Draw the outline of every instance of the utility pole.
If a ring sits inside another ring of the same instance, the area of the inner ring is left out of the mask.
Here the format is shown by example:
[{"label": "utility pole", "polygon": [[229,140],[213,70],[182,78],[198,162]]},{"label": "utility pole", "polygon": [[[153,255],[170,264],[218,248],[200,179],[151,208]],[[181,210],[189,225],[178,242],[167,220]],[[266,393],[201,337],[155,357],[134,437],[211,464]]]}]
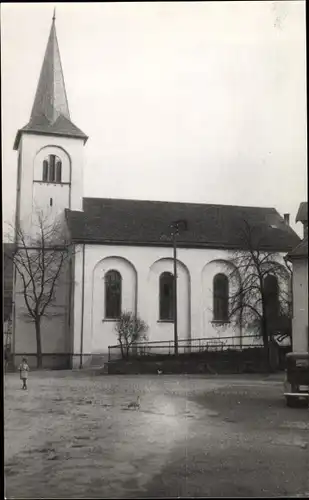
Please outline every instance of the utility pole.
[{"label": "utility pole", "polygon": [[174,350],[176,357],[178,354],[178,328],[177,305],[177,238],[180,230],[187,231],[187,220],[179,220],[172,223],[170,227],[171,227],[172,231],[171,233],[173,241],[173,259],[174,281],[173,305],[174,319]]},{"label": "utility pole", "polygon": [[177,250],[176,239],[178,232],[178,227],[173,226],[175,227],[172,234],[173,238],[173,256],[174,278],[174,291],[173,295],[174,317],[174,343],[175,355],[178,355],[178,333],[177,326],[178,328],[177,315]]}]

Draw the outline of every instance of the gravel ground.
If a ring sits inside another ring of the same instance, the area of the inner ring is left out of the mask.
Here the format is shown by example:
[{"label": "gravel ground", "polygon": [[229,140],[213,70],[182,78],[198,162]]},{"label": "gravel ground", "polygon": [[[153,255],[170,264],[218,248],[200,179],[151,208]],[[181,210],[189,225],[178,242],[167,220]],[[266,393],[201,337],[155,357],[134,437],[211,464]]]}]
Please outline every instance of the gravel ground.
[{"label": "gravel ground", "polygon": [[[224,377],[178,376],[96,376],[89,372],[34,372],[30,374],[28,391],[22,391],[18,374],[8,374],[5,378],[5,484],[6,498],[129,498],[193,496],[250,496],[309,496],[309,410],[301,408],[292,409],[285,407],[281,379],[252,376]],[[138,411],[128,409],[129,402],[136,400],[138,394],[142,404]]]}]

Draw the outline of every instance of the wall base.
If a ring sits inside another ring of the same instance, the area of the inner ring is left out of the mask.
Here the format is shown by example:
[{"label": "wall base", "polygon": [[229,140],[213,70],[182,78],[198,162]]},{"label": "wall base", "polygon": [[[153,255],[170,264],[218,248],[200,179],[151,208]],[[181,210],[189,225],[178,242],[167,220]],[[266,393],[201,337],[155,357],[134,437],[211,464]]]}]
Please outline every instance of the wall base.
[{"label": "wall base", "polygon": [[[241,351],[212,352],[204,353],[181,354],[177,356],[171,355],[152,357],[149,359],[142,357],[130,358],[126,360],[121,359],[109,362],[108,369],[108,374],[158,374],[158,370],[164,374],[229,374],[252,373],[265,373],[267,369],[264,352],[264,348],[254,348]],[[278,366],[273,368],[278,369]]]}]

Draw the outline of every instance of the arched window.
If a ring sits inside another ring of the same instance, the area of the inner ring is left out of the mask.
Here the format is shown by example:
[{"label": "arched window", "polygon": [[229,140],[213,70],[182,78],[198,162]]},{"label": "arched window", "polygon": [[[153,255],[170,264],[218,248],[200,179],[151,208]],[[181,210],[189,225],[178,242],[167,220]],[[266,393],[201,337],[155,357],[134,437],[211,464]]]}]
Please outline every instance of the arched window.
[{"label": "arched window", "polygon": [[214,276],[213,283],[213,321],[221,321],[223,322],[228,321],[229,315],[229,285],[227,276],[221,273]]},{"label": "arched window", "polygon": [[269,319],[274,320],[278,319],[279,313],[279,289],[277,277],[273,275],[269,274],[264,279],[264,293],[266,313]]},{"label": "arched window", "polygon": [[121,314],[121,306],[122,284],[122,280],[121,276],[119,272],[115,270],[111,270],[106,273],[105,278],[105,319],[118,319]]},{"label": "arched window", "polygon": [[62,173],[62,163],[60,159],[55,155],[49,155],[48,157],[44,159],[43,164],[43,169],[42,178],[43,182],[57,183],[61,183]]},{"label": "arched window", "polygon": [[173,293],[174,287],[174,275],[168,272],[165,272],[160,275],[159,282],[160,307],[159,313],[160,315],[160,320],[165,321],[174,321]]},{"label": "arched window", "polygon": [[48,181],[48,162],[49,161],[45,160],[43,162],[43,181],[46,182]]},{"label": "arched window", "polygon": [[62,168],[62,164],[60,160],[58,160],[56,164],[56,182],[59,182],[60,184],[61,180]]},{"label": "arched window", "polygon": [[49,172],[48,181],[51,182],[55,182],[55,155],[49,155]]}]

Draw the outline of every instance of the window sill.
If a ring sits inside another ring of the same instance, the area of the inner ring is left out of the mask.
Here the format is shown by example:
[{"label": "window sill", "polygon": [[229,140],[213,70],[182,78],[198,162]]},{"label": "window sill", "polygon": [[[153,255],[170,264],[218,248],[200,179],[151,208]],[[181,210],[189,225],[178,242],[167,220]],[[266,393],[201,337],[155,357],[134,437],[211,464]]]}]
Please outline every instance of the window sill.
[{"label": "window sill", "polygon": [[157,323],[174,323],[174,320],[157,320]]},{"label": "window sill", "polygon": [[232,323],[228,320],[212,320],[211,323],[215,325],[220,325],[228,324]]},{"label": "window sill", "polygon": [[118,318],[104,318],[103,317],[102,322],[116,322],[120,319]]},{"label": "window sill", "polygon": [[69,185],[70,183],[71,182],[53,181],[48,181],[38,180],[34,180],[33,182],[42,184],[57,185]]}]

